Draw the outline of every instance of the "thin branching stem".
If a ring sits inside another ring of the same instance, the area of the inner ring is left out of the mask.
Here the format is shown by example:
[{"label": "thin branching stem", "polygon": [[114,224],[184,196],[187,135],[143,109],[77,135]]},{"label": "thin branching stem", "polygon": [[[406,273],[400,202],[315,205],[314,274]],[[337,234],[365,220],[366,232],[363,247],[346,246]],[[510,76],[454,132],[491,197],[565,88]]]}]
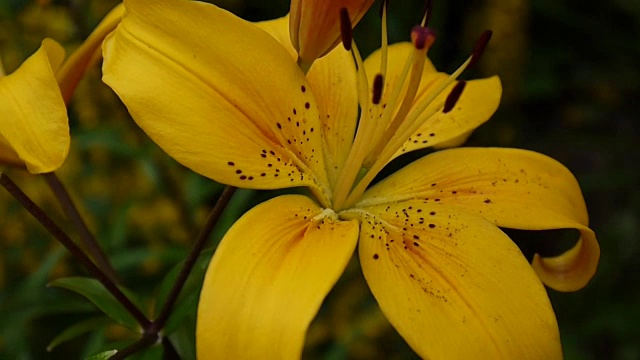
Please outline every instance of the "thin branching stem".
[{"label": "thin branching stem", "polygon": [[230,201],[236,190],[236,187],[227,186],[224,190],[214,206],[194,243],[192,248],[186,259],[180,272],[158,316],[154,322],[152,328],[156,331],[160,331],[164,326],[183,287],[186,282],[209,238],[211,233]]},{"label": "thin branching stem", "polygon": [[119,351],[108,359],[112,360],[118,360],[125,359],[129,356],[140,351],[157,343],[159,339],[157,334],[144,334],[143,337],[138,340],[130,345]]},{"label": "thin branching stem", "polygon": [[107,256],[89,229],[86,223],[80,214],[76,206],[66,188],[55,174],[55,172],[42,174],[42,175],[56,198],[60,204],[66,216],[71,222],[76,229],[84,245],[95,262],[98,267],[114,282],[119,283],[119,279]]},{"label": "thin branching stem", "polygon": [[0,184],[57,240],[70,252],[87,271],[88,273],[99,281],[134,318],[143,329],[147,329],[152,324],[142,312],[118,287],[102,270],[95,265],[92,261],[71,239],[41,208],[36,205],[5,173],[0,173]]}]

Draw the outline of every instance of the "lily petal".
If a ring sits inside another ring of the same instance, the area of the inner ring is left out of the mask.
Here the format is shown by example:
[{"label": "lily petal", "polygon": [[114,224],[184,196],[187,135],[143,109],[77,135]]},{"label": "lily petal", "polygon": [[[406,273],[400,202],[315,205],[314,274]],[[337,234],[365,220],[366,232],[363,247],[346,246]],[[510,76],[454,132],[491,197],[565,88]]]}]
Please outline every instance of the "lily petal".
[{"label": "lily petal", "polygon": [[341,37],[340,12],[342,8],[346,8],[350,16],[352,27],[357,24],[372,4],[374,0],[344,0],[340,1],[326,0],[292,0],[290,8],[290,30],[291,42],[302,60],[310,64],[333,49],[340,41]]},{"label": "lily petal", "polygon": [[503,227],[527,230],[539,230],[573,228],[580,231],[581,236],[574,248],[562,255],[554,258],[542,258],[536,255],[533,266],[545,284],[559,291],[573,291],[584,287],[596,272],[599,256],[599,247],[594,233],[588,226],[588,215],[579,185],[568,169],[558,162],[544,155],[530,151],[515,149],[485,148],[462,148],[441,151],[424,157],[412,163],[370,189],[365,194],[360,205],[412,199],[419,199],[448,208],[452,207],[471,214],[475,214]]},{"label": "lily petal", "polygon": [[25,166],[17,153],[13,149],[8,141],[0,134],[0,165],[4,165],[16,168],[24,168]]},{"label": "lily petal", "polygon": [[[501,83],[498,76],[488,78],[468,81],[463,93],[453,109],[446,114],[439,111],[433,115],[428,115],[442,107],[446,98],[455,85],[455,83],[448,86],[440,95],[435,98],[418,119],[423,125],[407,140],[402,148],[395,154],[394,158],[408,152],[433,146],[438,147],[458,146],[465,141],[472,131],[488,120],[496,111],[500,102],[502,91]],[[388,68],[382,102],[384,104],[388,96],[399,83],[399,78],[406,60],[413,48],[411,43],[406,42],[390,45],[388,49]],[[447,79],[448,75],[437,71],[431,62],[427,59],[419,88],[408,116],[413,116],[420,106],[426,101],[433,91]],[[370,80],[380,71],[381,51],[379,50],[370,55],[364,63]]]},{"label": "lily petal", "polygon": [[310,87],[304,76],[284,48],[264,31],[226,11],[212,5],[195,1],[171,0],[125,0],[126,13],[121,23],[105,42],[104,81],[116,91],[139,126],[172,157],[198,173],[223,183],[247,188],[268,189],[307,185],[320,192],[325,191],[326,175],[322,151],[321,127],[316,103],[311,93],[302,89]]},{"label": "lily petal", "polygon": [[254,23],[255,25],[268,33],[278,41],[289,53],[294,61],[297,57],[297,52],[293,47],[290,40],[288,24],[289,24],[289,16],[288,14],[282,17],[270,20],[262,21]]},{"label": "lily petal", "polygon": [[79,48],[75,50],[63,64],[56,75],[65,103],[69,102],[74,91],[78,83],[82,78],[87,68],[88,68],[98,60],[101,55],[100,48],[103,41],[108,34],[116,28],[120,21],[124,12],[124,5],[120,4],[110,11],[103,19]]},{"label": "lily petal", "polygon": [[66,108],[54,75],[64,57],[64,49],[52,39],[45,39],[40,48],[21,65],[13,74],[0,78],[0,112],[2,116],[0,123],[0,159],[7,165],[23,164],[33,174],[50,172],[59,168],[67,156],[70,144],[69,128]]},{"label": "lily petal", "polygon": [[324,138],[326,142],[327,167],[331,185],[335,184],[338,176],[347,159],[354,138],[358,113],[358,100],[356,70],[352,55],[342,47],[338,47],[314,63],[307,75],[311,88],[319,106],[323,127]]},{"label": "lily petal", "polygon": [[364,213],[359,249],[360,260],[366,280],[385,315],[413,349],[423,358],[436,359],[470,359],[480,357],[490,359],[558,359],[562,358],[558,329],[554,314],[543,285],[513,242],[494,225],[479,217],[418,200],[360,208]]},{"label": "lily petal", "polygon": [[323,210],[307,197],[296,195],[285,195],[256,206],[235,223],[221,242],[208,268],[200,298],[196,338],[198,358],[217,359],[300,358],[307,328],[317,312],[324,298],[342,273],[353,253],[357,242],[359,227],[357,222],[333,220],[329,217],[320,219]]},{"label": "lily petal", "polygon": [[[322,58],[316,60],[306,75],[313,94],[318,103],[326,147],[326,154],[327,170],[330,184],[335,184],[338,175],[347,158],[351,146],[353,142],[357,122],[358,108],[357,79],[355,64],[352,55],[342,47],[337,47]],[[289,50],[295,59],[296,53],[289,40],[288,16],[278,19],[257,23],[258,26],[268,32]]]}]

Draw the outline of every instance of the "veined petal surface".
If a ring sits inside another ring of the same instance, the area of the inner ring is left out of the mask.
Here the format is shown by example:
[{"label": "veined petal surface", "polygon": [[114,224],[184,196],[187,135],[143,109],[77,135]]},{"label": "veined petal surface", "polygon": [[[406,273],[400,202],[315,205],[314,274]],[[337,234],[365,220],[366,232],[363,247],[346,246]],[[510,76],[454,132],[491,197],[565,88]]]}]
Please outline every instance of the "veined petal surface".
[{"label": "veined petal surface", "polygon": [[307,185],[322,193],[326,185],[326,173],[322,151],[321,127],[316,103],[303,74],[284,48],[266,32],[226,11],[212,5],[194,1],[174,0],[127,0],[125,4],[126,12],[122,22],[105,43],[104,79],[119,95],[140,127],[171,156],[186,166],[203,175],[226,184],[248,188],[267,189]]},{"label": "veined petal surface", "polygon": [[[337,47],[325,56],[315,61],[307,74],[311,90],[318,104],[325,142],[325,157],[330,184],[335,184],[338,174],[345,162],[354,138],[358,112],[358,100],[356,70],[352,55],[342,47]],[[288,16],[278,19],[257,23],[258,26],[268,32],[288,49],[294,59],[297,55],[289,40]]]},{"label": "veined petal surface", "polygon": [[252,209],[233,225],[220,244],[209,266],[201,294],[198,311],[198,320],[196,338],[198,359],[293,359],[301,356],[306,330],[325,297],[342,273],[353,253],[357,242],[359,226],[356,221],[340,221],[327,217],[321,219],[323,210],[307,197],[296,195],[285,195],[263,203]]},{"label": "veined petal surface", "polygon": [[54,75],[64,58],[64,49],[52,39],[45,39],[39,49],[31,56],[13,73],[0,79],[0,112],[2,116],[0,123],[0,149],[3,153],[0,158],[7,165],[24,164],[29,172],[36,174],[54,171],[61,166],[68,153],[70,141],[67,111]]},{"label": "veined petal surface", "polygon": [[593,231],[588,228],[588,216],[579,185],[573,175],[560,163],[544,155],[530,151],[515,149],[485,148],[460,148],[440,151],[421,158],[380,182],[366,192],[360,205],[415,199],[420,199],[445,208],[453,208],[482,217],[499,226],[527,230],[539,230],[573,228],[580,231],[581,236],[574,248],[559,257],[543,258],[536,256],[533,266],[545,284],[559,291],[573,291],[584,287],[595,273],[599,257],[599,247]]},{"label": "veined petal surface", "polygon": [[[432,115],[428,116],[434,110],[441,110],[448,95],[456,83],[449,84],[431,103],[418,118],[422,125],[405,143],[401,149],[395,154],[394,158],[408,152],[433,146],[443,145],[458,145],[464,141],[472,131],[489,119],[498,108],[502,92],[501,83],[498,76],[488,78],[468,81],[460,98],[453,109],[446,114],[439,111]],[[399,86],[399,77],[406,61],[413,48],[411,43],[406,42],[390,45],[388,49],[388,67],[382,101],[383,105],[395,87]],[[434,90],[442,84],[448,78],[448,74],[438,72],[431,62],[427,59],[419,88],[407,117],[413,116],[421,105],[428,100]],[[370,55],[365,62],[368,77],[373,81],[373,77],[380,71],[381,49]],[[402,94],[406,91],[407,81]]]},{"label": "veined petal surface", "polygon": [[554,314],[543,285],[513,242],[494,225],[479,217],[420,200],[419,199],[360,208],[362,219],[359,253],[365,278],[385,315],[407,342],[421,357],[431,359],[558,359],[562,357],[558,330]]}]

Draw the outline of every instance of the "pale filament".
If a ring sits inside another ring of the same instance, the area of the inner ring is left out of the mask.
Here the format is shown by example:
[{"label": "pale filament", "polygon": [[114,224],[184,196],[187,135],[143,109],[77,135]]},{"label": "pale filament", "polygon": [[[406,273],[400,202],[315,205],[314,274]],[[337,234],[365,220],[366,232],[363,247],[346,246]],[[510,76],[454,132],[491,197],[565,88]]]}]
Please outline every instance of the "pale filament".
[{"label": "pale filament", "polygon": [[426,53],[436,37],[424,27],[428,19],[429,9],[424,15],[421,27],[412,31],[412,42],[414,46],[397,81],[389,96],[382,102],[378,100],[383,97],[388,65],[388,49],[386,3],[382,6],[382,25],[383,31],[381,43],[380,76],[382,80],[381,89],[371,89],[374,97],[379,96],[377,100],[369,100],[370,90],[363,61],[354,41],[350,38],[351,48],[358,71],[358,95],[361,111],[355,138],[346,161],[339,173],[332,197],[332,205],[337,211],[354,206],[375,177],[402,147],[411,136],[423,125],[424,119],[428,119],[444,108],[444,103],[433,104],[434,100],[446,90],[473,61],[473,55],[468,59],[452,74],[417,104],[413,103],[420,87],[426,59]]},{"label": "pale filament", "polygon": [[472,55],[452,74],[443,83],[430,93],[425,101],[421,101],[421,105],[411,112],[388,142],[369,170],[352,190],[345,202],[345,206],[349,207],[354,205],[357,200],[361,198],[363,193],[374,178],[391,159],[397,151],[401,149],[404,144],[423,124],[417,120],[424,117],[429,118],[444,108],[444,102],[432,108],[429,114],[422,114],[444,90],[455,81],[471,62]]},{"label": "pale filament", "polygon": [[373,124],[369,119],[369,112],[373,109],[368,96],[369,89],[368,82],[362,58],[353,40],[351,46],[352,53],[356,62],[358,82],[358,94],[361,110],[360,118],[355,138],[346,161],[341,170],[333,195],[332,203],[335,208],[339,210],[339,205],[343,203],[347,196],[357,176],[365,155],[363,147],[366,139],[370,135],[373,130]]}]

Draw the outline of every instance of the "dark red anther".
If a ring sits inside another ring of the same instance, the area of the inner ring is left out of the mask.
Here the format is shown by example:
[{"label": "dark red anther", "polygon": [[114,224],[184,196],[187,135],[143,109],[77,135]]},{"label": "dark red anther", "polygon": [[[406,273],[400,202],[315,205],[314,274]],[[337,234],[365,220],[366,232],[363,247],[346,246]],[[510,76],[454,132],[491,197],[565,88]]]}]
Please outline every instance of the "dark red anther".
[{"label": "dark red anther", "polygon": [[373,98],[372,100],[373,104],[377,105],[380,103],[382,95],[384,82],[383,81],[383,77],[381,74],[377,74],[374,79],[373,86]]},{"label": "dark red anther", "polygon": [[353,30],[352,25],[347,8],[340,8],[340,21],[341,39],[344,47],[347,51],[351,51],[353,36]]},{"label": "dark red anther", "polygon": [[476,64],[479,60],[483,54],[486,47],[492,35],[492,30],[485,30],[476,42],[472,53],[472,57],[470,62],[467,68],[470,68]]},{"label": "dark red anther", "polygon": [[446,98],[443,110],[445,114],[451,111],[458,101],[466,85],[466,81],[459,81],[454,87]]}]

